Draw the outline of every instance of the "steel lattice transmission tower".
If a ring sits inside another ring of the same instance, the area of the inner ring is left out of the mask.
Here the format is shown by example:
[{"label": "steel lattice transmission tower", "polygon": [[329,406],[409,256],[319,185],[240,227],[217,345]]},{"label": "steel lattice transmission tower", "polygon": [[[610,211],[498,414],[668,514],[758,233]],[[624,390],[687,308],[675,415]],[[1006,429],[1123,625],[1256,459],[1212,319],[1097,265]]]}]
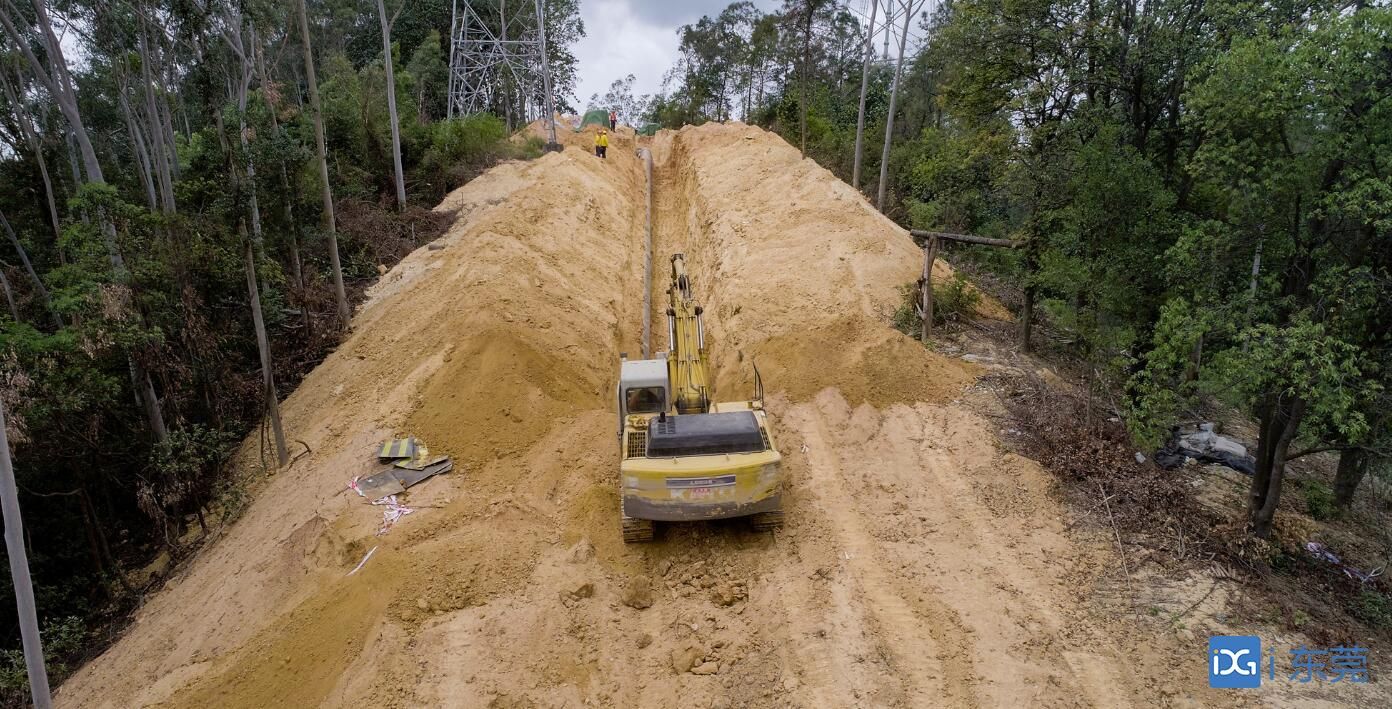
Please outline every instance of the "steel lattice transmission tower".
[{"label": "steel lattice transmission tower", "polygon": [[550,143],[555,146],[554,106],[547,55],[543,0],[455,0],[453,7],[448,111],[450,118],[485,112],[496,112],[506,120],[509,130],[542,116],[549,117]]}]

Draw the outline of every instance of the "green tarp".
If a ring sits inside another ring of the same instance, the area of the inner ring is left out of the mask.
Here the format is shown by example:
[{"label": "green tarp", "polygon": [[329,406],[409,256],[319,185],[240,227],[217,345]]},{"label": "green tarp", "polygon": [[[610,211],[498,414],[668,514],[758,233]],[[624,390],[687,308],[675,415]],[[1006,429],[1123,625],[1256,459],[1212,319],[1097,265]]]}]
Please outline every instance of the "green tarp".
[{"label": "green tarp", "polygon": [[660,125],[656,123],[645,123],[638,131],[639,135],[650,136],[654,136],[656,132],[660,129]]},{"label": "green tarp", "polygon": [[608,111],[600,109],[588,111],[584,115],[581,124],[581,128],[590,125],[598,125],[607,128],[609,127],[608,118]]}]

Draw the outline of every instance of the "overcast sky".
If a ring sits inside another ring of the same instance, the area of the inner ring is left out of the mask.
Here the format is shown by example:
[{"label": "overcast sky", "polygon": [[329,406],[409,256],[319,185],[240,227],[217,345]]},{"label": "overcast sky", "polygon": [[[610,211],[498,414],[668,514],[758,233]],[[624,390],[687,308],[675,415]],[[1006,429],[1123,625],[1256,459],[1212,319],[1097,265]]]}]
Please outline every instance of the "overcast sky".
[{"label": "overcast sky", "polygon": [[[580,10],[588,35],[577,43],[575,51],[579,64],[579,80],[577,92],[577,109],[584,110],[591,94],[604,94],[611,82],[630,73],[635,75],[634,95],[650,94],[659,91],[663,74],[672,66],[678,55],[677,29],[682,25],[691,24],[704,15],[715,15],[729,5],[732,0],[580,0]],[[754,5],[767,12],[781,6],[781,0],[754,0]]]}]

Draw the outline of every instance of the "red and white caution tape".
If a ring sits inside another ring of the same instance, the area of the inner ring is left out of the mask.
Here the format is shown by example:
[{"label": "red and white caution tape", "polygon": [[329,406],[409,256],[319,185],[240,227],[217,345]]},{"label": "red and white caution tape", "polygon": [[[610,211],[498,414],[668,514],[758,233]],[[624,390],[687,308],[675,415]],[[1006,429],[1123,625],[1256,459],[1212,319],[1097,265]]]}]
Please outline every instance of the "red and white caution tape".
[{"label": "red and white caution tape", "polygon": [[395,494],[373,501],[372,505],[385,505],[383,516],[383,522],[376,535],[381,536],[387,533],[396,522],[406,515],[413,513],[415,509],[399,504]]}]

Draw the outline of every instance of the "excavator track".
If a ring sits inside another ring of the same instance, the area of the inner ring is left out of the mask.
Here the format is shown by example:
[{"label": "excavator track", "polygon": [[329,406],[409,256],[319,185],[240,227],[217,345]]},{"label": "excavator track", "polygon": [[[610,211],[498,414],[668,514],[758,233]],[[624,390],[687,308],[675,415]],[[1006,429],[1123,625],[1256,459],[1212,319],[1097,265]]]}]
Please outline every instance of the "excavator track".
[{"label": "excavator track", "polygon": [[752,528],[756,531],[769,531],[782,528],[784,523],[784,513],[781,509],[773,511],[758,513],[749,517]]},{"label": "excavator track", "polygon": [[651,520],[638,519],[624,516],[622,520],[623,539],[625,543],[643,543],[653,541],[656,524]]}]

